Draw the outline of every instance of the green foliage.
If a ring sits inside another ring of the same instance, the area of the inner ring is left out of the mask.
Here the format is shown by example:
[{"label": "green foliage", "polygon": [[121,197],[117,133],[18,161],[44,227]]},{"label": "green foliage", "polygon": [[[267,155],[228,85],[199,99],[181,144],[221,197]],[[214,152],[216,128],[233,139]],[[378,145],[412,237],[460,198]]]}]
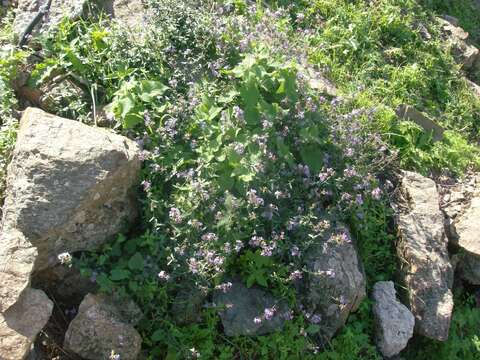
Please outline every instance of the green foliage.
[{"label": "green foliage", "polygon": [[387,281],[393,279],[397,268],[397,263],[395,249],[395,237],[389,227],[392,221],[393,211],[384,203],[374,202],[366,199],[366,203],[361,205],[362,217],[352,216],[350,222],[354,234],[358,241],[358,249],[367,277],[369,287],[378,281]]},{"label": "green foliage", "polygon": [[[472,166],[477,166],[478,162],[468,154],[479,151],[473,146],[469,146],[470,152],[464,152],[468,139],[478,139],[478,120],[480,116],[480,100],[473,97],[451,55],[439,40],[439,30],[437,24],[421,5],[409,0],[396,2],[385,0],[372,3],[340,1],[316,1],[306,9],[305,27],[320,17],[326,19],[323,27],[314,30],[307,40],[310,46],[310,57],[313,62],[328,68],[330,76],[347,92],[355,96],[357,106],[373,106],[389,109],[375,117],[376,127],[392,140],[392,144],[400,151],[401,166],[427,173],[433,169],[438,170],[445,167],[460,173]],[[422,130],[411,124],[398,123],[392,113],[399,104],[409,104],[428,113],[443,126],[455,133],[454,138],[448,137],[440,144],[433,146]],[[446,11],[454,7],[479,19],[478,11],[465,12],[465,8],[473,8],[470,1],[463,1],[464,7],[457,2],[430,1],[429,4],[435,3],[438,10]],[[433,37],[429,40],[424,38],[423,31],[428,31]],[[453,146],[452,154],[446,155],[445,148]]]},{"label": "green foliage", "polygon": [[155,102],[168,88],[168,87],[158,81],[148,80],[137,81],[131,80],[122,84],[119,90],[115,94],[111,107],[112,111],[125,129],[132,128],[142,122],[144,118],[143,115],[145,112],[148,104]]},{"label": "green foliage", "polygon": [[[475,12],[461,14],[455,2],[400,0],[359,1],[343,0],[199,1],[151,0],[146,2],[153,16],[140,40],[102,17],[74,22],[66,21],[41,40],[43,60],[34,67],[28,84],[39,86],[54,74],[66,75],[90,96],[55,112],[89,122],[95,108],[106,105],[113,114],[115,130],[136,140],[144,147],[142,222],[132,235],[120,236],[96,253],[85,253],[76,263],[84,275],[97,281],[101,291],[132,297],[145,314],[138,325],[148,359],[227,359],[318,359],[327,360],[380,359],[374,345],[371,304],[366,300],[356,314],[351,315],[345,328],[322,350],[314,344],[319,325],[309,322],[298,306],[297,291],[292,275],[304,272],[304,257],[311,247],[325,240],[325,218],[332,218],[350,227],[364,265],[369,287],[378,280],[392,280],[397,266],[391,224],[392,213],[386,199],[391,185],[385,180],[393,169],[406,168],[426,173],[447,169],[456,174],[479,165],[480,102],[472,93],[448,50],[441,44],[439,29],[427,8],[452,12],[474,35],[478,24]],[[186,325],[176,319],[173,311],[181,291],[190,287],[205,290],[208,298],[231,277],[240,278],[248,287],[259,286],[288,301],[294,314],[283,330],[267,336],[227,338],[223,335],[217,309],[210,304],[198,310],[200,322]],[[423,343],[408,350],[412,357],[422,359],[435,352],[450,360],[478,354],[478,311],[462,304],[455,313],[451,340],[444,344]],[[394,111],[399,104],[409,104],[428,114],[447,130],[443,141],[435,142],[419,126],[398,120]],[[10,83],[22,53],[0,59],[0,119],[16,105]],[[342,96],[331,98],[310,87],[311,76],[325,75],[336,83]],[[13,126],[0,133],[0,156],[7,161],[14,137]],[[7,37],[0,31],[0,43]],[[472,1],[461,0],[470,7]]]}]

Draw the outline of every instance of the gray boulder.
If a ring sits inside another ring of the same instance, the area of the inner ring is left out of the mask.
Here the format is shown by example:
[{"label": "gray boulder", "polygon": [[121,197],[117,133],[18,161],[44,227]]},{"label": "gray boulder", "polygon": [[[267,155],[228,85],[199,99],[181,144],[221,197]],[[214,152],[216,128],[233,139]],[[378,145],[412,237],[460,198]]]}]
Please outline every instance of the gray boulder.
[{"label": "gray boulder", "polygon": [[51,315],[53,308],[53,302],[47,297],[43,291],[29,288],[22,293],[19,300],[4,313],[0,315],[0,359],[5,360],[22,360],[27,356],[34,341],[37,335],[47,323]]},{"label": "gray boulder", "polygon": [[0,237],[0,282],[4,285],[0,289],[0,312],[4,312],[17,301],[23,290],[29,285],[32,273],[52,267],[61,261],[60,254],[96,249],[134,220],[137,215],[137,207],[133,191],[136,186],[141,163],[139,147],[131,140],[104,130],[87,126],[78,122],[49,115],[38,109],[28,108],[22,117],[12,161],[8,169],[7,186]]},{"label": "gray boulder", "polygon": [[413,172],[404,172],[400,187],[400,192],[403,198],[398,202],[397,223],[399,238],[397,249],[398,256],[402,261],[402,275],[408,294],[410,309],[416,318],[416,331],[420,334],[430,338],[442,341],[447,340],[448,336],[453,306],[453,299],[451,289],[453,282],[453,271],[447,249],[448,242],[444,228],[444,219],[439,207],[439,195],[434,181]]},{"label": "gray boulder", "polygon": [[121,304],[116,300],[106,296],[88,294],[84,299],[80,305],[77,316],[71,322],[65,335],[64,346],[67,350],[71,351],[85,359],[92,360],[109,360],[112,353],[119,355],[121,360],[136,360],[141,350],[142,339],[138,332],[135,330],[134,325],[140,318],[141,313],[137,306],[133,303],[129,302]]},{"label": "gray boulder", "polygon": [[264,335],[282,329],[288,309],[285,303],[274,298],[271,294],[259,287],[255,286],[248,288],[240,281],[234,280],[231,287],[227,291],[220,290],[216,291],[213,298],[214,304],[217,306],[224,330],[225,335],[230,336],[234,336],[245,335],[249,336]]},{"label": "gray boulder", "polygon": [[351,236],[347,229],[342,226],[335,226],[329,222],[329,227],[325,229],[322,239],[310,250],[306,260],[306,274],[303,301],[306,312],[320,316],[320,336],[327,341],[340,329],[344,326],[350,313],[357,310],[361,302],[366,296],[366,279],[361,262],[356,250]]},{"label": "gray boulder", "polygon": [[415,320],[413,314],[409,311],[407,307],[400,303],[396,298],[396,294],[393,282],[388,281],[386,282],[378,282],[374,285],[373,296],[374,303],[373,310],[376,325],[377,345],[382,354],[386,357],[391,357],[400,353],[406,347],[409,340],[413,335]]}]

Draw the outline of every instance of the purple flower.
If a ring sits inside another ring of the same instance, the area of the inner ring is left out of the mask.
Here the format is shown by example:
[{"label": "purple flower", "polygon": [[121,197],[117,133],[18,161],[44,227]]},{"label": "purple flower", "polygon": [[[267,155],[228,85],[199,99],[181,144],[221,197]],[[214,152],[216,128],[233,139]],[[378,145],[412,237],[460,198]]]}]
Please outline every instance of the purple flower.
[{"label": "purple flower", "polygon": [[266,320],[271,320],[275,314],[276,310],[275,306],[274,306],[270,308],[265,308],[264,311],[264,316]]},{"label": "purple flower", "polygon": [[290,250],[291,256],[295,257],[299,257],[300,255],[300,251],[298,247],[299,246],[294,245]]},{"label": "purple flower", "polygon": [[216,286],[215,288],[219,290],[220,290],[225,293],[232,287],[232,283],[230,282],[226,282],[228,283],[223,283]]},{"label": "purple flower", "polygon": [[321,318],[322,319],[320,315],[316,314],[315,314],[310,318],[310,322],[314,323],[312,324],[317,324],[321,322]]},{"label": "purple flower", "polygon": [[147,192],[151,187],[151,182],[146,180],[145,180],[143,181],[142,181],[141,185],[142,185],[145,192]]},{"label": "purple flower", "polygon": [[255,317],[253,321],[255,324],[260,324],[262,321],[260,317]]},{"label": "purple flower", "polygon": [[233,113],[234,117],[242,123],[244,122],[244,114],[243,110],[238,107],[239,106],[234,106],[233,109]]},{"label": "purple flower", "polygon": [[327,276],[331,278],[335,278],[336,274],[334,270],[332,269],[328,270],[327,270],[324,272]]},{"label": "purple flower", "polygon": [[163,270],[158,273],[158,278],[163,281],[168,281],[170,279],[170,275],[165,271],[164,272]]},{"label": "purple flower", "polygon": [[252,237],[249,242],[249,245],[253,247],[259,247],[264,240],[263,237],[254,235],[256,236],[252,236]]},{"label": "purple flower", "polygon": [[276,245],[275,243],[268,245],[266,243],[262,243],[261,246],[262,249],[261,254],[263,256],[268,256],[266,257],[272,256],[273,252],[274,249],[275,251]]},{"label": "purple flower", "polygon": [[296,270],[292,272],[289,277],[290,280],[293,281],[302,279],[303,275],[301,271],[297,270]]},{"label": "purple flower", "polygon": [[179,209],[174,207],[172,207],[169,212],[169,217],[172,222],[176,224],[178,224],[182,222],[182,217]]},{"label": "purple flower", "polygon": [[235,250],[237,253],[241,251],[241,250],[244,246],[243,242],[240,240],[236,240],[235,245]]},{"label": "purple flower", "polygon": [[207,233],[203,235],[202,235],[201,239],[204,241],[216,241],[218,238],[216,234],[209,232],[211,233]]},{"label": "purple flower", "polygon": [[344,176],[347,177],[353,177],[358,175],[356,171],[353,167],[348,166],[344,171]]},{"label": "purple flower", "polygon": [[360,206],[363,205],[364,201],[363,202],[363,198],[361,194],[357,194],[356,196],[356,200],[355,200],[358,206],[359,204]]},{"label": "purple flower", "polygon": [[245,146],[242,144],[237,142],[237,143],[234,144],[233,148],[235,152],[239,155],[243,155],[245,151]]},{"label": "purple flower", "polygon": [[372,190],[371,194],[373,199],[378,200],[380,200],[382,195],[382,192],[380,188],[378,187],[376,187],[376,188]]},{"label": "purple flower", "polygon": [[257,207],[259,206],[263,206],[264,205],[264,201],[261,197],[257,196],[257,191],[253,189],[250,189],[247,193],[247,199],[249,203]]},{"label": "purple flower", "polygon": [[190,258],[188,262],[189,268],[190,271],[194,274],[198,273],[198,263],[196,259],[194,258]]},{"label": "purple flower", "polygon": [[291,310],[286,311],[283,315],[284,319],[288,321],[293,319],[294,315],[293,317],[293,311]]},{"label": "purple flower", "polygon": [[188,221],[188,225],[189,225],[196,229],[197,230],[201,229],[203,225],[199,220],[195,219]]}]

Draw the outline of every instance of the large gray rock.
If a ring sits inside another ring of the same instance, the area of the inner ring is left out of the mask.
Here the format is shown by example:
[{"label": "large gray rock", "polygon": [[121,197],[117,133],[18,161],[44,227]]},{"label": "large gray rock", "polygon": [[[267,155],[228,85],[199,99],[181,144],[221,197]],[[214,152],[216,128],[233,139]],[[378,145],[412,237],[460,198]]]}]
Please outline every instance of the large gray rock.
[{"label": "large gray rock", "polygon": [[307,312],[321,316],[320,329],[320,335],[323,339],[328,341],[338,330],[344,326],[350,313],[357,310],[361,302],[366,296],[366,280],[362,265],[350,234],[347,229],[341,226],[337,227],[329,221],[329,227],[325,229],[321,240],[310,250],[306,260],[306,269],[305,290],[303,302]]},{"label": "large gray rock", "polygon": [[96,249],[113,236],[124,229],[125,225],[133,221],[138,214],[134,193],[141,164],[138,146],[131,140],[104,130],[87,126],[78,122],[49,115],[38,109],[28,108],[22,117],[12,161],[8,171],[6,196],[0,238],[0,312],[3,312],[15,303],[24,289],[28,286],[32,273],[51,267],[59,263],[58,255],[62,253]]},{"label": "large gray rock", "polygon": [[140,311],[136,305],[130,302],[124,304],[120,304],[116,301],[106,296],[88,294],[84,299],[80,305],[77,316],[71,322],[65,335],[64,346],[66,349],[75,353],[85,359],[92,360],[109,360],[112,351],[119,356],[123,360],[136,360],[140,352],[142,340],[138,332],[135,330],[134,325],[140,318]]},{"label": "large gray rock", "polygon": [[53,302],[47,297],[43,291],[34,289],[28,288],[22,294],[18,302],[11,307],[4,313],[0,315],[0,359],[5,360],[22,360],[28,355],[31,346],[37,335],[47,323],[51,315],[53,308]]},{"label": "large gray rock", "polygon": [[407,345],[409,340],[413,335],[415,320],[413,315],[408,308],[399,302],[396,298],[396,294],[393,282],[388,281],[384,282],[378,282],[374,285],[373,296],[374,303],[373,310],[376,325],[377,345],[382,354],[386,357],[391,357],[400,353]]},{"label": "large gray rock", "polygon": [[[226,336],[250,335],[248,336],[263,335],[282,329],[284,324],[287,308],[285,303],[276,299],[269,293],[259,287],[255,286],[248,288],[240,281],[232,281],[232,287],[226,291],[220,290],[215,292],[213,300],[215,304],[219,309],[219,313]],[[268,311],[271,310],[272,314]]]},{"label": "large gray rock", "polygon": [[416,318],[416,331],[424,336],[441,341],[447,340],[448,336],[453,306],[451,288],[453,281],[453,271],[447,249],[448,242],[444,228],[444,219],[439,207],[439,195],[434,181],[413,172],[404,172],[400,188],[403,199],[398,205],[397,222],[399,237],[397,248],[398,255],[402,262],[402,273],[408,294],[410,309]]},{"label": "large gray rock", "polygon": [[[35,28],[35,32],[42,31],[49,31],[55,29],[65,17],[73,20],[78,18],[82,15],[88,0],[51,0],[51,4],[49,10],[43,18]],[[18,0],[18,7],[13,26],[15,33],[17,37],[21,36],[30,23],[38,13],[42,6],[48,3],[49,0]]]}]

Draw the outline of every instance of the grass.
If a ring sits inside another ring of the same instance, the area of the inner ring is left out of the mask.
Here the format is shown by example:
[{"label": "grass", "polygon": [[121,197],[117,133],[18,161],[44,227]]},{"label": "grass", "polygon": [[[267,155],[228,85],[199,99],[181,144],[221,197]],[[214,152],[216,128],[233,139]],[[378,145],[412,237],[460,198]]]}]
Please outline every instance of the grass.
[{"label": "grass", "polygon": [[[426,174],[446,172],[458,176],[479,166],[480,101],[467,85],[464,75],[440,37],[440,29],[433,16],[446,13],[459,17],[460,23],[478,42],[480,17],[471,0],[451,1],[376,0],[371,2],[338,0],[256,2],[256,7],[243,0],[184,2],[150,0],[154,20],[140,43],[103,17],[62,23],[58,32],[39,40],[44,58],[33,66],[29,86],[41,86],[54,74],[64,74],[86,93],[71,103],[68,93],[60,94],[56,114],[93,124],[92,109],[105,106],[115,115],[114,130],[140,142],[149,154],[143,169],[142,224],[130,234],[122,235],[99,251],[85,254],[74,262],[86,276],[94,276],[103,291],[133,297],[146,315],[138,325],[147,358],[184,359],[200,354],[203,359],[381,359],[375,345],[370,300],[366,300],[357,313],[351,315],[344,329],[323,349],[313,341],[318,330],[297,306],[299,300],[288,276],[294,271],[303,271],[302,259],[291,255],[294,246],[305,253],[321,234],[321,220],[325,213],[349,225],[357,242],[370,289],[376,281],[396,278],[395,235],[388,195],[392,188],[388,180],[398,169],[411,169]],[[211,291],[232,275],[240,275],[246,283],[263,286],[287,300],[296,315],[282,331],[263,337],[224,338],[218,317],[213,309],[200,309],[201,323],[181,325],[171,313],[178,291],[188,287],[202,287]],[[408,359],[426,359],[434,352],[441,360],[479,357],[479,311],[466,293],[458,295],[449,342],[414,340],[403,355]],[[11,53],[0,58],[0,156],[4,170],[14,143],[15,125],[11,110],[17,107],[10,81],[26,53]],[[398,119],[394,111],[399,104],[410,104],[427,114],[447,130],[443,141],[435,142],[419,126]],[[332,98],[311,88],[304,75],[313,71],[327,76],[337,86],[340,96]],[[1,17],[0,45],[9,41],[12,16]],[[160,271],[165,271],[170,280],[157,278]],[[259,239],[259,247],[251,243],[252,238]]]}]

